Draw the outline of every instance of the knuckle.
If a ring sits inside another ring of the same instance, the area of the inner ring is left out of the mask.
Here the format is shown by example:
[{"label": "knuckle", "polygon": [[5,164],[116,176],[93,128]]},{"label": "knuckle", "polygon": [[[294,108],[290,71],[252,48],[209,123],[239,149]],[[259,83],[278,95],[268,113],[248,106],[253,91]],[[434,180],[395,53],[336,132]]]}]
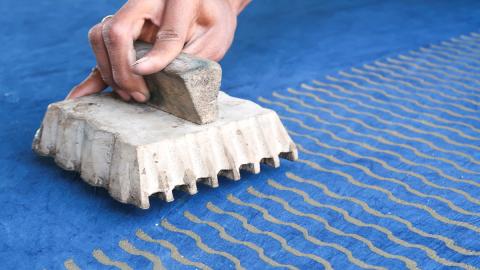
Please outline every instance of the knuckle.
[{"label": "knuckle", "polygon": [[114,83],[120,87],[120,88],[125,89],[129,89],[130,81],[127,75],[126,74],[122,74],[114,73],[113,75],[113,79]]},{"label": "knuckle", "polygon": [[97,24],[90,29],[88,33],[88,37],[89,41],[93,44],[100,42],[102,39],[102,28],[101,24]]},{"label": "knuckle", "polygon": [[110,86],[113,86],[114,84],[112,79],[111,76],[110,76],[106,74],[102,73],[100,74],[103,81]]},{"label": "knuckle", "polygon": [[103,38],[107,40],[112,43],[115,43],[122,39],[126,34],[126,32],[127,26],[123,25],[124,24],[117,22],[112,19],[106,22],[105,22],[102,28],[102,32]]}]

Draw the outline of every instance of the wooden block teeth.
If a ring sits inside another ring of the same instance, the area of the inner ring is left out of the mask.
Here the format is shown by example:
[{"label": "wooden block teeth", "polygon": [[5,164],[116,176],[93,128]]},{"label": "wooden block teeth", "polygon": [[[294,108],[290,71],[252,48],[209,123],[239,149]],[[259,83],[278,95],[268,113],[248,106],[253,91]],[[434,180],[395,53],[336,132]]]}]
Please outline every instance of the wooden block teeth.
[{"label": "wooden block teeth", "polygon": [[244,164],[240,166],[240,170],[244,170],[254,174],[258,174],[260,171],[260,164],[258,163],[247,163],[249,164]]},{"label": "wooden block teeth", "polygon": [[167,202],[171,202],[174,201],[173,192],[171,191],[166,191],[164,192],[160,192],[159,195],[160,198]]},{"label": "wooden block teeth", "polygon": [[279,154],[279,157],[285,159],[292,161],[296,161],[298,158],[298,152],[296,151],[292,151],[288,152],[283,152]]},{"label": "wooden block teeth", "polygon": [[218,178],[216,176],[214,177],[210,177],[202,178],[198,179],[198,181],[209,186],[213,188],[217,188],[219,186],[218,182]]},{"label": "wooden block teeth", "polygon": [[198,192],[196,183],[189,183],[191,184],[181,185],[180,188],[181,190],[188,193],[189,195],[193,195],[197,193]]},{"label": "wooden block teeth", "polygon": [[280,161],[278,156],[274,156],[270,158],[263,158],[261,161],[261,163],[267,164],[267,165],[272,167],[274,168],[278,168],[280,165]]},{"label": "wooden block teeth", "polygon": [[240,173],[238,169],[231,169],[229,170],[221,170],[218,174],[218,175],[223,176],[232,180],[236,180],[234,181],[240,180],[241,176],[240,177]]}]

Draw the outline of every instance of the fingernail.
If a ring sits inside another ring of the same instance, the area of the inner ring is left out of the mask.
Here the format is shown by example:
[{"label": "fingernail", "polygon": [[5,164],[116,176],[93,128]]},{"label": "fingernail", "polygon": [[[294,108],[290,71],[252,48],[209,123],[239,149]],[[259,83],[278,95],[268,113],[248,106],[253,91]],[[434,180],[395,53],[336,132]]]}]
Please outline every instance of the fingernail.
[{"label": "fingernail", "polygon": [[129,94],[137,101],[140,102],[145,102],[147,101],[147,97],[142,93],[140,92],[133,92]]},{"label": "fingernail", "polygon": [[132,64],[132,66],[134,66],[146,61],[150,59],[148,57],[144,57],[137,60],[137,61]]}]

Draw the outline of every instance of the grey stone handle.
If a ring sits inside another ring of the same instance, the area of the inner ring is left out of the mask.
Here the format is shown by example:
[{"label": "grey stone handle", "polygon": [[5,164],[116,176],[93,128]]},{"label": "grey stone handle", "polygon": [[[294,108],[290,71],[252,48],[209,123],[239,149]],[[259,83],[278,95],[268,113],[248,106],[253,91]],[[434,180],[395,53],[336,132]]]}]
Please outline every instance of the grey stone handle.
[{"label": "grey stone handle", "polygon": [[[181,53],[178,57],[171,62],[164,70],[144,77],[151,94],[151,98],[148,102],[149,105],[191,122],[198,124],[204,124],[215,121],[218,114],[217,101],[218,93],[220,88],[222,72],[220,65],[216,62],[206,59],[199,58],[189,54]],[[142,42],[135,42],[135,47],[137,59],[141,58],[151,49],[152,45]]]}]

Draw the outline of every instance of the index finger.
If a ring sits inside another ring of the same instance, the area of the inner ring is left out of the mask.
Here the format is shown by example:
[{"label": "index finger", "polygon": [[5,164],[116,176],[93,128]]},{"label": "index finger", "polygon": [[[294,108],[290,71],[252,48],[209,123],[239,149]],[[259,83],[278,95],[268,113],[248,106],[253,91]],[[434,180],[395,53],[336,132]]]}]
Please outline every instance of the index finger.
[{"label": "index finger", "polygon": [[112,75],[114,82],[118,85],[120,89],[127,91],[136,101],[143,102],[149,99],[149,95],[148,89],[142,77],[135,74],[131,71],[131,65],[135,60],[135,54],[133,44],[136,34],[134,30],[143,26],[145,16],[148,14],[148,1],[141,2],[129,2],[111,19],[105,23],[102,32],[107,50],[112,70]]}]

